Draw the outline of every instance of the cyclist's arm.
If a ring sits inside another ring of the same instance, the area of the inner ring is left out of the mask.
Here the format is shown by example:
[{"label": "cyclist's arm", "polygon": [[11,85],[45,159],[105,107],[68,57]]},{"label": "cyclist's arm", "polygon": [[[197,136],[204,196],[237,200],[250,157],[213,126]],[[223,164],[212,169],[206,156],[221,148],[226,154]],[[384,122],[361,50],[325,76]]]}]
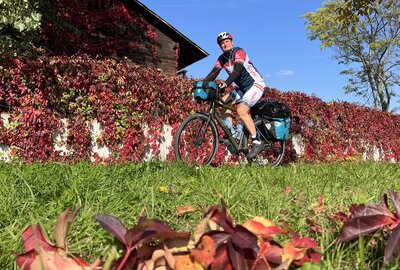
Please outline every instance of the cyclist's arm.
[{"label": "cyclist's arm", "polygon": [[228,77],[225,82],[227,86],[230,86],[234,81],[241,73],[243,69],[243,62],[239,61],[237,61],[236,63],[235,61],[234,67],[232,72]]},{"label": "cyclist's arm", "polygon": [[204,81],[214,81],[217,77],[221,70],[222,69],[216,66],[214,66],[214,67],[210,72],[205,78]]}]

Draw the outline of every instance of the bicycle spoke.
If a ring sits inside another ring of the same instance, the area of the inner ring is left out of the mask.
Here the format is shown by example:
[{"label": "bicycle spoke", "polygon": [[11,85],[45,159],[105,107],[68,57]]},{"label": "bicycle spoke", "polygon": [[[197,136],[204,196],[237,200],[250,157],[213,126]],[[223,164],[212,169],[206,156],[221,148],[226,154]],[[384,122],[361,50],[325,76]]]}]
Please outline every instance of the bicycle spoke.
[{"label": "bicycle spoke", "polygon": [[202,115],[201,116],[193,117],[187,120],[182,126],[178,132],[177,136],[177,140],[175,144],[175,150],[177,159],[181,159],[184,163],[195,165],[209,164],[214,156],[216,151],[216,133],[206,116]]}]

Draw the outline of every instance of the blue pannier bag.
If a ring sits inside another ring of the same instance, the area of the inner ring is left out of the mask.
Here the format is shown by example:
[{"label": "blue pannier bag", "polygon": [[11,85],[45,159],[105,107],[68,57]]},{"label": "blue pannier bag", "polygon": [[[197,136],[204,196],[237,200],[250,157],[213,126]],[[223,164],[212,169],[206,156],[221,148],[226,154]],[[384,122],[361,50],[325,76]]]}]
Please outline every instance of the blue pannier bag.
[{"label": "blue pannier bag", "polygon": [[252,115],[256,117],[261,116],[264,124],[266,136],[272,141],[283,140],[288,140],[289,135],[290,121],[290,110],[287,104],[281,102],[270,100],[265,100],[259,102],[253,106],[250,110]]},{"label": "blue pannier bag", "polygon": [[284,118],[273,118],[263,119],[263,123],[266,127],[268,136],[273,140],[288,140],[289,134],[290,123],[290,119],[291,118],[288,117]]},{"label": "blue pannier bag", "polygon": [[197,101],[210,101],[216,98],[217,83],[210,81],[198,81],[193,84],[194,95],[194,99]]}]

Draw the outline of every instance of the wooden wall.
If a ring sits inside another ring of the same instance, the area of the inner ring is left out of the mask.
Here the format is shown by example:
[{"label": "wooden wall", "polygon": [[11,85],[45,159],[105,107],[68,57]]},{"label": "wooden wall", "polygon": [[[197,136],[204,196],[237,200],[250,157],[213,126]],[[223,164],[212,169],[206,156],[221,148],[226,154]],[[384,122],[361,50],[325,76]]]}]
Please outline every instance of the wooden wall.
[{"label": "wooden wall", "polygon": [[177,63],[175,62],[177,61],[176,56],[176,43],[164,34],[156,30],[156,31],[158,35],[158,45],[157,56],[159,59],[159,64],[157,68],[158,68],[164,71],[165,73],[170,74],[174,74],[177,72],[176,67]]},{"label": "wooden wall", "polygon": [[175,50],[176,43],[171,39],[157,29],[153,27],[158,36],[157,44],[157,48],[155,53],[153,52],[154,48],[150,42],[146,42],[143,46],[136,48],[129,49],[129,52],[125,51],[118,54],[121,56],[126,56],[130,59],[135,63],[147,67],[160,69],[163,72],[170,75],[176,74],[177,70],[176,69],[177,62]]}]

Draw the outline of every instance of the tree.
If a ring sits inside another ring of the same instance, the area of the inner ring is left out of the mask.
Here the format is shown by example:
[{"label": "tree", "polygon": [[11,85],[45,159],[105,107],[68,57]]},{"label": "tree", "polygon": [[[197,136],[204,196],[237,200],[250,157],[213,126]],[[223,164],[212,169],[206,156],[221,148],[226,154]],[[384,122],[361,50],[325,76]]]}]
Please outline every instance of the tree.
[{"label": "tree", "polygon": [[[370,2],[356,11],[357,19],[344,20],[343,9],[347,6],[349,1],[340,0],[335,2],[328,1],[323,3],[323,7],[314,12],[303,15],[306,20],[306,28],[308,32],[308,37],[312,40],[321,40],[321,49],[332,48],[335,53],[334,58],[341,64],[347,65],[347,69],[343,70],[342,74],[350,76],[348,85],[344,87],[346,93],[353,93],[371,103],[374,108],[385,112],[389,110],[392,98],[396,96],[395,90],[400,84],[399,68],[400,64],[400,3],[396,0],[382,0]],[[361,2],[365,0],[357,0]]]},{"label": "tree", "polygon": [[351,22],[357,22],[360,20],[360,16],[371,14],[373,10],[373,5],[371,5],[371,2],[374,2],[378,4],[382,2],[382,0],[344,0],[338,8],[338,11],[339,15],[337,19],[338,19],[340,23],[344,26],[348,26]]},{"label": "tree", "polygon": [[38,11],[38,2],[33,0],[0,0],[0,54],[15,53],[18,51],[23,51],[29,48],[35,40],[37,36],[37,31],[40,27],[41,15]]}]

